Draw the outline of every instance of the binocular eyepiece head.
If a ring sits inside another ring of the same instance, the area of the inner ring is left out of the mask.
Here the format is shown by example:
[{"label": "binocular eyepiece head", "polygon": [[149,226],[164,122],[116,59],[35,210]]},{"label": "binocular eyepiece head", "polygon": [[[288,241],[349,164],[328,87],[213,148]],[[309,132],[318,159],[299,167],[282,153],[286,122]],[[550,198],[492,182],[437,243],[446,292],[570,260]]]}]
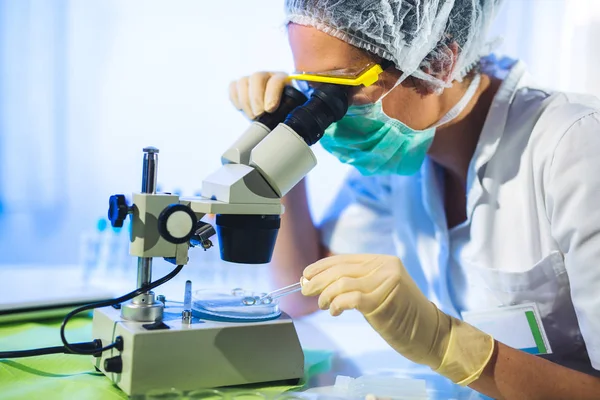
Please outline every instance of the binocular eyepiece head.
[{"label": "binocular eyepiece head", "polygon": [[[272,130],[281,123],[285,124],[300,136],[309,147],[316,143],[323,135],[326,129],[333,123],[339,120],[346,114],[349,104],[348,87],[338,85],[324,84],[315,89],[308,98],[298,90],[290,86],[285,87],[280,105],[273,113],[261,115],[257,120]],[[217,215],[216,221],[218,238],[221,250],[221,258],[225,261],[247,264],[261,264],[270,262],[274,248],[278,231],[280,226],[280,215],[243,215]]]}]

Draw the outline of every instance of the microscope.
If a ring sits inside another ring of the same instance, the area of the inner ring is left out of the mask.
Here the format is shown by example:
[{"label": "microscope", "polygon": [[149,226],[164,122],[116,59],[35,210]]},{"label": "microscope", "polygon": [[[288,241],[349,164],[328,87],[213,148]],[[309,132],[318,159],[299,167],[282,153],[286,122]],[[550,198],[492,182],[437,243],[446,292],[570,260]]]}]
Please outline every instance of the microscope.
[{"label": "microscope", "polygon": [[[348,107],[348,88],[336,85],[322,85],[306,96],[291,86],[285,87],[280,107],[271,114],[264,114],[253,122],[243,134],[222,156],[222,166],[203,181],[200,197],[184,198],[171,194],[156,192],[158,149],[144,148],[142,191],[132,195],[132,204],[127,204],[123,194],[110,197],[109,219],[114,227],[122,226],[125,219],[131,218],[130,256],[138,257],[137,287],[142,290],[150,286],[153,257],[161,257],[181,268],[188,263],[188,250],[193,247],[211,248],[210,237],[217,233],[222,260],[241,264],[261,264],[270,262],[280,224],[280,217],[284,210],[281,200],[316,164],[316,158],[310,147],[321,138],[326,128],[343,117]],[[119,343],[116,347],[94,356],[93,364],[129,396],[143,395],[151,390],[172,388],[188,390],[270,382],[299,380],[304,375],[304,356],[291,318],[283,313],[275,319],[256,322],[211,320],[194,317],[188,310],[174,315],[167,312],[152,290],[143,290],[129,302],[117,306],[94,309],[93,336],[105,343]],[[216,228],[200,219],[207,214],[216,215]]]}]

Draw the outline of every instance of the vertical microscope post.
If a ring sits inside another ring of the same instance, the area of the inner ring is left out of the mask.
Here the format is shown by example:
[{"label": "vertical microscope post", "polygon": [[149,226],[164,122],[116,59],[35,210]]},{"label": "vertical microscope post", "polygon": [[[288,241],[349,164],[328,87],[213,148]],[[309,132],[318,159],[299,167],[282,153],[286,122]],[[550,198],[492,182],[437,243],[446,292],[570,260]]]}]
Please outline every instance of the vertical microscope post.
[{"label": "vertical microscope post", "polygon": [[[142,180],[142,185],[141,192],[144,193],[155,194],[156,192],[158,158],[159,149],[152,147],[147,147],[143,149],[144,153]],[[152,268],[152,258],[144,257],[139,257],[138,260],[137,283],[137,287],[140,288],[150,283],[151,282]]]},{"label": "vertical microscope post", "polygon": [[[163,314],[163,304],[155,300],[154,292],[150,291],[136,297],[129,303],[123,305],[121,309],[121,316],[125,319],[142,322],[150,322],[162,320]],[[159,149],[152,147],[143,148],[144,154],[142,180],[142,186],[141,193],[156,194],[158,157]],[[137,283],[137,287],[140,288],[151,283],[152,271],[152,257],[138,257]]]}]

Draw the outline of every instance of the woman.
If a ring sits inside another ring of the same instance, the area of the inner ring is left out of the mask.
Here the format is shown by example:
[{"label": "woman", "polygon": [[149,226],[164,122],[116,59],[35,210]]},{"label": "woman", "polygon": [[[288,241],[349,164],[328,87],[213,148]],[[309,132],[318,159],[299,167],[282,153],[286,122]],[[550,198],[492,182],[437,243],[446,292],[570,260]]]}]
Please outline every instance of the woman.
[{"label": "woman", "polygon": [[[369,69],[377,78],[352,88],[352,105],[344,118],[330,127],[321,141],[326,150],[355,167],[326,218],[318,228],[311,223],[303,182],[284,198],[286,208],[275,254],[275,273],[281,284],[294,283],[301,274],[309,281],[303,286],[303,295],[289,304],[288,312],[298,316],[317,309],[310,296],[318,296],[318,306],[336,315],[348,309],[358,309],[392,347],[409,359],[428,366],[451,380],[497,398],[541,399],[598,398],[600,379],[592,375],[600,366],[600,297],[595,292],[600,281],[600,224],[596,216],[600,189],[600,102],[590,97],[543,91],[533,86],[521,62],[494,61],[483,39],[499,3],[493,0],[430,0],[414,1],[288,0],[286,4],[289,40],[297,70],[314,73],[295,76],[298,82],[315,81],[314,74],[342,77],[347,83]],[[552,349],[552,362],[509,347],[456,317],[467,311],[490,309],[533,302],[538,309]],[[277,108],[287,75],[262,72],[231,83],[231,101],[250,118]]]}]

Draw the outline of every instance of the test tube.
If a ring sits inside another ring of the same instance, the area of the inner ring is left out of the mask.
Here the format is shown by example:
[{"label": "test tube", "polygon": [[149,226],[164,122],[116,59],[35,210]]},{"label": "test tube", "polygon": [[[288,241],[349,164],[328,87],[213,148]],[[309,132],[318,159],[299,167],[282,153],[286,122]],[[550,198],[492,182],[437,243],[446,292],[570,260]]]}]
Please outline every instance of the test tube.
[{"label": "test tube", "polygon": [[184,301],[184,305],[182,315],[182,319],[184,323],[191,323],[192,319],[192,282],[188,279],[185,284]]},{"label": "test tube", "polygon": [[278,298],[283,297],[301,290],[303,285],[309,281],[303,277],[300,282],[278,289],[267,294],[261,297],[260,301],[261,300],[269,298],[270,300],[274,300]]}]

